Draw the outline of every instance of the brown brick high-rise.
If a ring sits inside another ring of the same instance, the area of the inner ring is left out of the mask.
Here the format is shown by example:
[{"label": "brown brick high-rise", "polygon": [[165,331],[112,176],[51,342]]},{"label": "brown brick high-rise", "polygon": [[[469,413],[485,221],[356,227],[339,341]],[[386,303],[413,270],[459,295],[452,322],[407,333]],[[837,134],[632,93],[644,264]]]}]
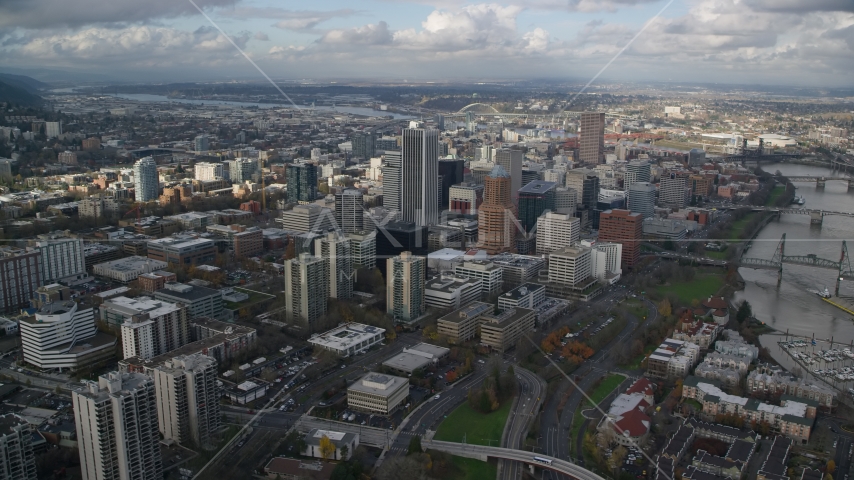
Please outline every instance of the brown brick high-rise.
[{"label": "brown brick high-rise", "polygon": [[489,255],[513,251],[515,244],[515,236],[516,230],[514,220],[516,216],[516,209],[512,199],[511,184],[511,177],[503,167],[496,165],[484,181],[483,203],[478,212],[478,222],[479,236],[478,247],[486,250]]},{"label": "brown brick high-rise", "polygon": [[638,213],[633,213],[627,210],[614,209],[600,213],[599,234],[599,241],[618,243],[622,245],[622,255],[621,260],[623,268],[633,268],[638,261],[640,253],[640,246],[642,235],[643,216]]}]

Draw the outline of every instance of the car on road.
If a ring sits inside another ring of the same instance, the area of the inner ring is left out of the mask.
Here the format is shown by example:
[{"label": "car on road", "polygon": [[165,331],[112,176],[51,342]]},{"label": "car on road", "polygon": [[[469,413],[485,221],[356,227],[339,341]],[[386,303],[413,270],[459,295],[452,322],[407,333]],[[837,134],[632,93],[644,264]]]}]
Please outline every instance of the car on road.
[{"label": "car on road", "polygon": [[434,400],[438,400],[440,399],[440,395],[436,395],[434,398]]}]

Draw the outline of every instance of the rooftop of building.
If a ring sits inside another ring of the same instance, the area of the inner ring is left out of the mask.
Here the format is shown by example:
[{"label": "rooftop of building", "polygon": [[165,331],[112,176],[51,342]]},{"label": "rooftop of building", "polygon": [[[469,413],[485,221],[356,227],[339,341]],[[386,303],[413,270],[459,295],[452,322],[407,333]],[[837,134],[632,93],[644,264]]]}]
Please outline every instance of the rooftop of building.
[{"label": "rooftop of building", "polygon": [[543,194],[553,189],[557,186],[557,183],[543,180],[534,180],[519,189],[518,193],[521,194],[533,195],[538,194]]},{"label": "rooftop of building", "polygon": [[335,469],[337,464],[328,462],[310,461],[296,459],[283,457],[274,457],[264,466],[264,471],[270,474],[284,476],[287,478],[311,478],[321,480],[329,479]]},{"label": "rooftop of building", "polygon": [[487,312],[481,317],[483,321],[481,329],[488,324],[489,327],[494,328],[503,329],[527,316],[534,314],[535,310],[518,307],[503,309],[497,313],[492,313],[495,311]]},{"label": "rooftop of building", "polygon": [[373,372],[370,372],[348,387],[348,391],[353,391],[382,396],[389,396],[408,383],[408,379],[401,377]]},{"label": "rooftop of building", "polygon": [[492,304],[475,301],[461,308],[439,318],[439,322],[461,323],[473,318],[477,318],[488,312],[492,311],[496,308]]},{"label": "rooftop of building", "polygon": [[154,318],[169,314],[182,308],[177,304],[158,300],[145,296],[133,298],[123,296],[119,296],[106,300],[101,307],[107,309],[120,312],[126,315],[139,315],[144,313],[148,314],[150,318]]},{"label": "rooftop of building", "polygon": [[545,286],[540,284],[532,283],[528,282],[521,285],[506,293],[502,294],[500,298],[511,300],[518,300],[528,296],[534,292],[542,290],[545,291]]},{"label": "rooftop of building", "polygon": [[213,247],[214,243],[212,240],[205,238],[200,238],[193,236],[179,236],[175,237],[169,237],[147,241],[149,247],[180,249],[195,247],[206,245]]},{"label": "rooftop of building", "polygon": [[454,275],[450,274],[440,274],[430,279],[425,283],[425,287],[427,290],[446,293],[452,293],[456,291],[467,287],[472,288],[480,288],[481,281],[480,279]]},{"label": "rooftop of building", "polygon": [[15,432],[19,428],[29,425],[28,424],[25,419],[13,413],[8,413],[0,416],[0,435],[4,435]]},{"label": "rooftop of building", "polygon": [[131,256],[120,259],[101,263],[95,265],[95,268],[112,270],[118,272],[130,272],[139,270],[147,267],[153,269],[161,269],[167,267],[167,263],[162,261],[151,259],[147,257],[137,256]]},{"label": "rooftop of building", "polygon": [[383,334],[386,329],[352,322],[322,333],[313,335],[309,340],[310,343],[324,346],[336,349],[345,349],[358,344],[378,334]]},{"label": "rooftop of building", "polygon": [[161,295],[188,301],[196,300],[213,296],[221,297],[220,291],[215,289],[199,286],[184,284],[177,282],[167,282],[164,288],[156,291],[154,295]]}]

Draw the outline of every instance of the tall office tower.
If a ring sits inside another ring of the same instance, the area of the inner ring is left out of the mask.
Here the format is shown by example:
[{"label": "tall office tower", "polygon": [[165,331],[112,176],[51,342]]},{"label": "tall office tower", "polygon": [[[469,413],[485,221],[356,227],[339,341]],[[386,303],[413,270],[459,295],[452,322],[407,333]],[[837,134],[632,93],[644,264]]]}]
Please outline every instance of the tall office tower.
[{"label": "tall office tower", "polygon": [[307,253],[301,253],[298,258],[285,261],[284,274],[285,278],[286,310],[287,318],[292,321],[299,320],[304,322],[309,331],[320,317],[326,314],[327,308],[327,300],[329,281],[325,275],[325,263],[323,259]]},{"label": "tall office tower", "polygon": [[292,209],[284,211],[281,218],[277,220],[281,225],[283,229],[295,232],[326,231],[334,227],[335,219],[334,213],[331,209],[319,206],[320,205],[308,203],[310,204],[298,205]]},{"label": "tall office tower", "polygon": [[596,242],[593,246],[593,275],[599,280],[605,280],[608,274],[621,274],[622,249],[622,245],[618,243],[608,242]]},{"label": "tall office tower", "polygon": [[376,230],[376,265],[384,275],[388,274],[385,270],[387,264],[386,260],[398,256],[403,252],[409,251],[414,255],[428,256],[428,247],[429,227],[420,225],[410,222],[389,222],[384,225],[377,225]]},{"label": "tall office tower", "polygon": [[288,165],[286,170],[287,180],[287,196],[289,203],[298,203],[302,204],[314,202],[317,198],[317,192],[318,182],[316,165],[312,163],[303,163],[301,164],[292,164]]},{"label": "tall office tower", "polygon": [[346,235],[350,242],[350,250],[352,258],[352,266],[353,270],[357,270],[361,268],[371,269],[376,266],[377,249],[376,242],[376,231],[359,231]]},{"label": "tall office tower", "polygon": [[221,425],[219,402],[220,395],[217,386],[217,363],[214,358],[198,353],[197,354],[177,356],[154,368],[149,374],[153,377],[157,401],[156,405],[160,431],[165,439],[172,440],[184,446],[192,446],[202,448],[214,446],[212,435]]},{"label": "tall office tower", "polygon": [[438,223],[439,214],[438,185],[438,131],[434,129],[422,128],[419,122],[410,122],[410,128],[403,129],[402,156],[400,175],[400,202],[401,220],[409,222],[414,222],[419,225],[432,225]]},{"label": "tall office tower", "polygon": [[484,145],[478,148],[475,148],[475,161],[492,162],[494,159],[494,154],[495,148],[491,145]]},{"label": "tall office tower", "polygon": [[511,181],[510,174],[500,165],[496,165],[490,174],[485,180],[484,197],[484,202],[478,212],[479,236],[478,247],[486,250],[490,255],[512,251],[515,246],[516,226],[515,228],[516,208],[511,197]]},{"label": "tall office tower", "polygon": [[219,163],[200,162],[195,164],[194,169],[194,177],[196,180],[209,181],[218,179],[224,177],[223,164]]},{"label": "tall office tower", "polygon": [[580,129],[579,160],[582,164],[589,165],[594,165],[602,163],[604,151],[604,138],[605,114],[596,112],[588,112],[581,115]]},{"label": "tall office tower", "polygon": [[440,131],[444,131],[445,129],[445,119],[444,115],[440,114],[436,114],[434,117],[434,121],[436,125],[436,128]]},{"label": "tall office tower", "polygon": [[595,171],[591,169],[582,168],[578,169],[569,170],[566,177],[567,187],[575,190],[577,194],[576,211],[576,216],[582,217],[582,228],[588,228],[592,221],[592,213],[595,208],[599,193],[599,178]]},{"label": "tall office tower", "polygon": [[16,414],[9,413],[0,416],[0,478],[7,480],[37,480],[37,472],[32,444],[33,429],[28,422]]},{"label": "tall office tower", "polygon": [[146,157],[136,161],[133,168],[134,180],[134,193],[136,202],[146,202],[156,200],[159,195],[160,186],[156,163],[152,157]]},{"label": "tall office tower", "polygon": [[527,183],[523,183],[522,170],[522,166],[524,157],[524,153],[520,150],[506,148],[502,148],[495,151],[495,159],[494,164],[501,165],[511,178],[511,184],[510,186],[513,204],[515,204],[515,197],[521,187]]},{"label": "tall office tower", "polygon": [[626,171],[624,177],[624,190],[628,192],[630,188],[634,183],[643,182],[650,182],[651,172],[650,163],[645,160],[636,160],[629,162],[626,166]]},{"label": "tall office tower", "polygon": [[42,256],[41,267],[41,281],[46,284],[65,279],[75,280],[87,277],[82,239],[57,238],[43,241],[37,241],[36,245]]},{"label": "tall office tower", "polygon": [[58,122],[45,122],[45,134],[47,138],[52,138],[59,137],[62,133],[62,121]]},{"label": "tall office tower", "polygon": [[238,159],[228,161],[229,167],[229,177],[231,182],[236,183],[242,183],[253,180],[253,176],[259,171],[258,164],[256,160],[245,158],[236,158]]},{"label": "tall office tower", "polygon": [[335,232],[330,232],[324,237],[315,240],[315,254],[325,262],[325,276],[328,280],[328,286],[327,290],[329,298],[348,299],[352,297],[353,289],[353,269],[350,242],[346,237]]},{"label": "tall office tower", "polygon": [[4,313],[19,313],[21,308],[29,307],[30,299],[34,298],[36,291],[41,284],[41,264],[42,257],[39,252],[26,251],[15,247],[7,246],[0,246],[0,310]]},{"label": "tall office tower", "polygon": [[686,207],[690,201],[691,191],[691,184],[689,180],[690,172],[670,172],[662,176],[659,186],[659,206],[675,209],[680,209]]},{"label": "tall office tower", "polygon": [[485,181],[486,176],[488,176],[495,164],[491,162],[474,162],[470,164],[470,169],[471,181],[476,184],[483,185]]},{"label": "tall office tower", "polygon": [[449,191],[451,187],[463,182],[464,160],[460,159],[440,159],[438,166],[438,170],[441,182],[439,195],[440,209],[447,209],[449,206]]},{"label": "tall office tower", "polygon": [[628,209],[632,212],[639,213],[645,218],[651,218],[654,214],[655,204],[656,186],[648,182],[638,182],[631,186],[628,192]]},{"label": "tall office tower", "polygon": [[354,132],[351,137],[353,158],[359,161],[366,161],[374,156],[376,141],[376,134],[373,132]]},{"label": "tall office tower", "polygon": [[541,180],[536,180],[527,184],[518,191],[518,219],[521,226],[528,233],[533,232],[539,218],[545,211],[555,211],[555,183]]},{"label": "tall office tower", "polygon": [[580,239],[580,219],[568,214],[562,214],[550,212],[545,212],[537,221],[536,253],[539,255],[547,254],[564,247],[574,245],[578,243]]},{"label": "tall office tower", "polygon": [[410,252],[402,252],[399,256],[386,259],[388,273],[386,277],[387,285],[387,312],[392,315],[395,321],[410,322],[419,318],[426,312],[425,293],[425,280],[427,265],[426,258],[414,255]]},{"label": "tall office tower", "polygon": [[465,115],[466,132],[471,133],[476,133],[477,125],[474,113],[468,110]]},{"label": "tall office tower", "polygon": [[195,151],[200,152],[209,150],[209,140],[208,136],[204,135],[200,135],[195,137],[194,142],[194,147]]},{"label": "tall office tower", "polygon": [[555,187],[555,212],[558,213],[569,214],[573,216],[575,215],[577,195],[574,189],[565,187]]},{"label": "tall office tower", "polygon": [[567,246],[549,254],[548,271],[548,277],[549,283],[560,285],[572,288],[581,285],[592,277],[592,269],[591,250],[590,248],[578,245],[579,246]]},{"label": "tall office tower", "polygon": [[401,212],[401,152],[397,151],[386,151],[383,157],[382,174],[383,178],[382,182],[383,192],[383,206],[391,211]]},{"label": "tall office tower", "polygon": [[703,165],[706,161],[706,153],[703,149],[696,148],[689,150],[687,157],[688,167],[697,167]]},{"label": "tall office tower", "polygon": [[638,213],[634,213],[627,210],[610,210],[601,212],[599,222],[599,241],[618,243],[622,245],[622,266],[632,269],[639,259],[643,224],[643,216]]},{"label": "tall office tower", "polygon": [[159,441],[155,386],[152,379],[142,373],[128,373],[110,372],[99,377],[98,382],[83,380],[83,386],[72,390],[72,398],[81,468],[82,480],[121,480],[162,478],[163,472]]},{"label": "tall office tower", "polygon": [[356,189],[347,189],[335,194],[335,219],[338,229],[346,234],[364,230],[364,206],[363,195],[361,191]]},{"label": "tall office tower", "polygon": [[592,228],[598,230],[599,228],[599,218],[602,212],[609,210],[626,209],[627,207],[625,192],[613,192],[613,194],[601,195],[593,212],[592,221]]}]

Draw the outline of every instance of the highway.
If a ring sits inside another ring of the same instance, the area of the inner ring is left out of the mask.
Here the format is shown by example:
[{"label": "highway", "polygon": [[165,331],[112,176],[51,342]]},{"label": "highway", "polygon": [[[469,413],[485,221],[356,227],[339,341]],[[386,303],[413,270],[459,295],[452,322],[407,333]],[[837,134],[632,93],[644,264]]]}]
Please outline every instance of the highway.
[{"label": "highway", "polygon": [[[454,455],[486,461],[489,457],[516,461],[535,466],[549,473],[568,476],[580,480],[604,480],[603,478],[591,472],[568,461],[541,454],[535,454],[525,451],[500,447],[490,447],[486,446],[437,441],[425,441],[422,445],[428,448],[446,452]],[[534,456],[546,459],[551,463],[543,463],[534,461]]]},{"label": "highway", "polygon": [[[529,426],[537,414],[544,400],[544,394],[546,387],[546,382],[533,373],[520,367],[514,367],[518,384],[518,394],[514,402],[514,408],[511,410],[502,440],[502,447],[521,450],[523,441],[528,432]],[[519,462],[507,460],[499,460],[497,480],[519,480],[523,478],[522,469],[523,465]]]}]

